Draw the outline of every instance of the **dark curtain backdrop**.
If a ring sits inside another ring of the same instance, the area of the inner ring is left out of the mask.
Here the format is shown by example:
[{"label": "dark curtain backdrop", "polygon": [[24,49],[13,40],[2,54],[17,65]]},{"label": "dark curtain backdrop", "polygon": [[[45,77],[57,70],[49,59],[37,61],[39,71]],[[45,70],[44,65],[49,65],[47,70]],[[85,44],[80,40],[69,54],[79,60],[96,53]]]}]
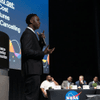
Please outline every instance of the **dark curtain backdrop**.
[{"label": "dark curtain backdrop", "polygon": [[[50,55],[50,74],[60,85],[64,79],[65,81],[69,75],[73,77],[73,82],[77,81],[79,76],[80,75],[84,75],[85,79],[87,82],[92,81],[92,80],[94,76],[98,76],[100,79],[100,31],[99,33],[100,25],[100,12],[99,1],[95,0],[76,0],[78,1],[72,0],[56,0],[58,1],[53,0],[49,0],[49,36],[50,36],[49,40],[50,48],[56,47],[54,48],[56,48],[52,55]],[[21,71],[19,70],[15,70],[11,69],[9,72],[10,81],[9,82],[10,85],[9,100],[23,100],[24,81],[21,75]],[[46,74],[43,74],[41,78],[41,83],[44,79],[45,81]]]},{"label": "dark curtain backdrop", "polygon": [[95,0],[97,1],[94,1],[95,9],[95,26],[96,32],[95,31],[96,34],[97,39],[96,37],[97,46],[97,56],[98,62],[98,66],[99,78],[100,76],[100,5],[99,0]]},{"label": "dark curtain backdrop", "polygon": [[69,75],[70,77],[70,74],[73,78],[73,82],[77,81],[79,75],[84,75],[85,79],[87,82],[92,81],[94,76],[99,76],[99,72],[98,61],[99,63],[98,56],[99,48],[97,44],[99,40],[97,42],[97,34],[99,34],[99,33],[96,27],[98,27],[98,19],[95,17],[98,17],[97,12],[97,10],[99,6],[99,3],[97,8],[97,5],[96,0],[80,0],[76,2],[75,0],[63,1],[63,2],[59,0],[54,2],[55,1],[50,0],[50,24],[50,42],[51,48],[55,46],[55,51],[51,56],[51,60],[50,58],[51,64],[51,75],[61,84],[63,80],[66,80]]}]

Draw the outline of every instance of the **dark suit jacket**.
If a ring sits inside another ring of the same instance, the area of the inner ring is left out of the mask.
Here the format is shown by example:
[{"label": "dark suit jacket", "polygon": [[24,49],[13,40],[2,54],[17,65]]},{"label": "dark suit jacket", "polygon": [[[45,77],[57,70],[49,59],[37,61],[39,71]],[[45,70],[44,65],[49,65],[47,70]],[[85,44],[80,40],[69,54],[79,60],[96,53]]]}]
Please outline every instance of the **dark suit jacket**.
[{"label": "dark suit jacket", "polygon": [[22,67],[22,75],[26,76],[27,75],[32,74],[36,74],[41,75],[42,73],[42,69],[43,63],[42,65],[42,60],[44,56],[44,51],[43,53],[42,49],[44,45],[42,39],[40,39],[40,42],[38,39],[35,33],[33,33],[30,29],[26,28],[26,29],[23,33],[20,39],[21,44],[21,48],[22,58],[21,56],[22,64],[21,62],[22,66],[21,69]]},{"label": "dark suit jacket", "polygon": [[[77,81],[76,80],[75,85],[77,85],[77,87],[81,86],[79,81]],[[87,84],[85,80],[83,82],[84,84],[82,85],[86,85]]]},{"label": "dark suit jacket", "polygon": [[[94,81],[90,82],[89,81],[89,85],[90,89],[94,89],[93,84],[92,86],[93,82]],[[97,85],[100,85],[100,82],[98,80]]]}]

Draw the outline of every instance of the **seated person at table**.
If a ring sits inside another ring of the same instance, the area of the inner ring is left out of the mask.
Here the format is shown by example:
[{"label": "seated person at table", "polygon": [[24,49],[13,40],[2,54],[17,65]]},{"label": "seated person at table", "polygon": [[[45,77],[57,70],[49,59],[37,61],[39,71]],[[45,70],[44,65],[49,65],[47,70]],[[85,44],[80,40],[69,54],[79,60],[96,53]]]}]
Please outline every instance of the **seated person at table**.
[{"label": "seated person at table", "polygon": [[50,89],[48,88],[53,88],[54,89],[56,85],[60,85],[54,80],[54,78],[49,75],[45,78],[47,79],[41,83],[40,88],[45,98],[48,98],[46,90]]},{"label": "seated person at table", "polygon": [[70,76],[66,79],[68,80],[64,80],[61,85],[61,88],[64,89],[71,89],[70,85],[74,84],[72,82],[72,77]]},{"label": "seated person at table", "polygon": [[84,79],[84,76],[80,75],[79,77],[79,81],[77,81],[76,80],[75,85],[77,85],[78,88],[83,88],[83,85],[87,85],[87,83]]},{"label": "seated person at table", "polygon": [[[95,76],[93,79],[93,81],[89,82],[89,85],[90,89],[96,89],[97,87],[95,85],[100,85],[100,82],[98,81],[98,77]],[[94,85],[95,82],[97,84]]]}]

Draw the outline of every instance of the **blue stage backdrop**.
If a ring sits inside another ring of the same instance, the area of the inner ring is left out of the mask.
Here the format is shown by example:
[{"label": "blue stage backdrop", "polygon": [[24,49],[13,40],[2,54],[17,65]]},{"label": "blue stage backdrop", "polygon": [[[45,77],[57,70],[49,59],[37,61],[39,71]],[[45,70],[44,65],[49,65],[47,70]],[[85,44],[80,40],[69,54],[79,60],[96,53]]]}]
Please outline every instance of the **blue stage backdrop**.
[{"label": "blue stage backdrop", "polygon": [[[10,37],[9,44],[9,51],[10,55],[9,59],[10,65],[10,69],[16,69],[21,70],[21,53],[20,42],[20,38],[23,32],[27,26],[25,22],[26,16],[31,13],[34,13],[38,15],[40,19],[41,25],[40,24],[40,29],[39,29],[35,31],[40,33],[44,31],[43,30],[45,31],[46,41],[47,46],[49,43],[49,31],[48,24],[49,26],[48,21],[49,21],[48,18],[49,20],[48,11],[48,0],[0,0],[0,31],[5,32],[7,35],[8,33],[9,39]],[[42,71],[45,73],[49,73],[49,55],[45,55],[47,56],[44,56],[43,63],[44,70]],[[44,46],[44,48],[43,51],[45,48]]]}]

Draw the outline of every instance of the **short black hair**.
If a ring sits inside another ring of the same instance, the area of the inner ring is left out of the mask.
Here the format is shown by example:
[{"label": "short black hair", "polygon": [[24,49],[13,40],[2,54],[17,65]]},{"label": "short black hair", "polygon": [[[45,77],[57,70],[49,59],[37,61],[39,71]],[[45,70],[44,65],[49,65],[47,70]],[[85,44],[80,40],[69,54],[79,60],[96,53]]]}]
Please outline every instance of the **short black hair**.
[{"label": "short black hair", "polygon": [[31,24],[30,21],[31,18],[35,16],[37,16],[37,14],[32,14],[34,13],[30,14],[26,17],[26,21],[27,25]]}]

